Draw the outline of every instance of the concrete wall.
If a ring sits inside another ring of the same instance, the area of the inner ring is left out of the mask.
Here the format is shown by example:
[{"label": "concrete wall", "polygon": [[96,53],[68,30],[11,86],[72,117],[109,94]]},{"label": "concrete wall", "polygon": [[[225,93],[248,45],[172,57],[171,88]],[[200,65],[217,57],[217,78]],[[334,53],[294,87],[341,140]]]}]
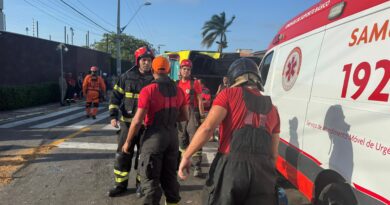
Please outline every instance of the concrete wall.
[{"label": "concrete wall", "polygon": [[[56,49],[59,43],[43,39],[17,34],[6,32],[0,32],[0,86],[9,85],[18,85],[33,84],[37,83],[58,81],[60,74],[60,53]],[[79,72],[83,72],[87,73],[92,65],[96,65],[104,72],[110,73],[111,65],[110,55],[106,53],[101,52],[85,48],[69,45],[65,45],[68,47],[69,51],[63,54],[64,62],[64,73],[71,72],[75,77]]]}]

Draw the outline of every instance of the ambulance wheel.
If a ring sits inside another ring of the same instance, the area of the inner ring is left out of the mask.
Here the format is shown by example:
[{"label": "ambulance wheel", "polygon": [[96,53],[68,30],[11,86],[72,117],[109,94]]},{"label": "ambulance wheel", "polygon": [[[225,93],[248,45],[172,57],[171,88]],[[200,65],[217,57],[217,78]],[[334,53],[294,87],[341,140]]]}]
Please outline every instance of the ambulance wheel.
[{"label": "ambulance wheel", "polygon": [[356,199],[355,198],[349,185],[344,183],[331,183],[324,187],[319,196],[318,203],[319,201],[318,205],[356,205],[357,203]]}]

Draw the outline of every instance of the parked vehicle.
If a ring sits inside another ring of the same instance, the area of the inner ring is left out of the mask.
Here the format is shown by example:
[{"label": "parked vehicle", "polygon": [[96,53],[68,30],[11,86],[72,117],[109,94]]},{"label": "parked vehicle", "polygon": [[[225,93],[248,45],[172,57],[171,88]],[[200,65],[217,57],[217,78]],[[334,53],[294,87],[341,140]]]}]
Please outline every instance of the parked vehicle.
[{"label": "parked vehicle", "polygon": [[285,24],[276,35],[260,65],[260,71],[264,80],[266,94],[271,96],[280,113],[282,134],[279,149],[280,156],[277,162],[278,171],[297,187],[306,197],[316,204],[344,204],[348,205],[359,204],[390,204],[390,105],[389,101],[390,85],[390,1],[382,0],[322,0]]}]

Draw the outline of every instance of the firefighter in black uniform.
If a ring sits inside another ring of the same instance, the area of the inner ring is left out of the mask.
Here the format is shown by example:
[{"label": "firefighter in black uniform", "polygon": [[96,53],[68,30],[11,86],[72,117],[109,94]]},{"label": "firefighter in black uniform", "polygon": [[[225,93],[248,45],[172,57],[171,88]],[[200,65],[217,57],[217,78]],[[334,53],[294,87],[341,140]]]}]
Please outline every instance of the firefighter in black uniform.
[{"label": "firefighter in black uniform", "polygon": [[142,125],[145,124],[146,129],[144,134],[141,138],[140,172],[142,187],[144,191],[145,195],[143,202],[144,205],[158,205],[162,195],[161,187],[166,197],[166,204],[172,205],[176,204],[180,201],[179,188],[176,171],[177,165],[177,158],[179,153],[178,144],[178,133],[176,127],[176,122],[182,120],[187,120],[189,115],[187,102],[184,99],[184,92],[180,89],[176,87],[175,82],[170,79],[167,75],[170,71],[170,67],[168,59],[159,55],[154,60],[152,65],[155,81],[151,84],[143,88],[140,93],[140,98],[137,111],[130,127],[126,142],[121,150],[126,153],[131,150],[130,143]]},{"label": "firefighter in black uniform", "polygon": [[[118,128],[118,123],[120,124],[120,128],[117,152],[115,158],[114,173],[116,186],[109,191],[108,195],[111,197],[117,196],[123,193],[127,190],[129,174],[131,169],[132,160],[135,146],[137,145],[137,155],[139,151],[139,138],[143,131],[142,127],[130,144],[128,153],[122,153],[122,147],[125,142],[132,119],[136,113],[139,94],[141,89],[153,81],[153,77],[151,73],[151,64],[155,54],[147,47],[141,47],[135,51],[135,66],[130,69],[121,75],[115,85],[111,95],[109,108],[111,119],[111,125]],[[137,196],[142,196],[141,188],[139,185],[138,175],[136,180],[137,192]],[[138,159],[136,155],[136,163]],[[134,167],[136,170],[136,165]]]},{"label": "firefighter in black uniform", "polygon": [[280,121],[277,109],[272,103],[271,98],[262,94],[263,86],[261,82],[261,78],[256,63],[252,60],[246,58],[242,58],[233,62],[228,71],[229,80],[232,86],[221,91],[214,101],[211,109],[206,119],[201,125],[183,156],[178,173],[183,180],[188,176],[189,169],[191,165],[190,157],[208,141],[209,137],[220,123],[220,136],[218,152],[211,165],[208,178],[204,190],[205,200],[203,204],[213,205],[217,204],[230,205],[239,205],[237,204],[254,205],[262,204],[271,205],[276,204],[275,190],[276,178],[276,173],[275,164],[278,154],[278,148],[280,128]]}]

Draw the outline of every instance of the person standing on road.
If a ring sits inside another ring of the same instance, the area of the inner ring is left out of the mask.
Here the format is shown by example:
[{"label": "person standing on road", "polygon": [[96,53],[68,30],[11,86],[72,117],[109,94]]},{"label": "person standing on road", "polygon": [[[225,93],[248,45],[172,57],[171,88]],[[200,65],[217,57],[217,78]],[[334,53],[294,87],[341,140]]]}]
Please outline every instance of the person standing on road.
[{"label": "person standing on road", "polygon": [[[185,96],[186,103],[189,104],[189,119],[190,120],[178,123],[179,140],[180,148],[180,152],[182,153],[185,151],[193,137],[200,124],[202,119],[205,117],[203,104],[202,97],[202,88],[199,81],[191,78],[192,62],[188,59],[183,59],[180,64],[180,74],[181,78],[178,83],[178,87],[184,92]],[[202,151],[201,149],[193,156],[194,166],[194,171],[193,175],[197,177],[202,175],[201,165],[202,159]]]},{"label": "person standing on road", "polygon": [[221,123],[220,130],[221,135],[217,154],[211,165],[209,175],[206,181],[204,192],[205,200],[203,204],[222,204],[226,205],[241,204],[252,205],[265,204],[270,205],[276,203],[275,191],[276,179],[276,173],[275,164],[278,154],[277,150],[279,141],[280,125],[279,115],[269,96],[262,95],[263,87],[256,63],[252,60],[245,58],[240,58],[232,63],[228,71],[229,80],[233,85],[229,88],[224,89],[216,98],[207,118],[197,131],[191,143],[184,154],[179,169],[179,177],[183,179],[187,179],[191,162],[190,157],[200,148],[205,144],[217,125]]},{"label": "person standing on road", "polygon": [[220,84],[216,93],[217,96],[223,89],[224,89],[229,87],[229,83],[228,78],[229,77],[225,76],[224,75],[222,84]]},{"label": "person standing on road", "polygon": [[145,195],[143,204],[148,205],[158,205],[162,195],[161,188],[163,189],[166,197],[166,203],[171,205],[176,204],[180,201],[179,188],[179,184],[177,180],[177,160],[179,152],[178,147],[178,139],[176,125],[177,120],[188,120],[188,106],[184,99],[184,94],[181,89],[177,88],[176,84],[166,75],[170,73],[170,67],[169,60],[163,56],[159,56],[154,59],[152,64],[154,80],[153,83],[143,88],[140,93],[140,98],[137,111],[130,127],[126,142],[121,150],[127,154],[132,140],[142,125],[143,119],[146,129],[144,134],[141,138],[141,144],[140,167],[139,171],[141,178],[141,182]]},{"label": "person standing on road", "polygon": [[[113,189],[109,190],[108,197],[114,197],[126,192],[128,184],[129,173],[131,169],[133,155],[135,146],[137,145],[137,155],[139,152],[139,140],[140,136],[143,132],[144,127],[141,127],[131,142],[127,153],[122,152],[122,147],[127,137],[129,127],[136,112],[138,105],[139,94],[142,88],[151,83],[153,79],[151,72],[151,64],[155,54],[147,47],[141,47],[135,51],[135,66],[134,66],[126,72],[119,76],[111,94],[109,108],[111,119],[111,125],[114,127],[120,127],[117,150],[115,158],[114,173],[116,186]],[[138,177],[136,179],[137,196],[142,196],[141,188]],[[138,156],[136,157],[134,168],[137,169]],[[121,112],[121,118],[119,115]]]},{"label": "person standing on road", "polygon": [[[98,67],[94,66],[93,65],[90,69],[90,74],[86,76],[83,82],[83,93],[85,97],[86,95],[86,116],[88,119],[91,115],[93,119],[96,119],[96,117],[100,100],[101,95],[106,92],[106,86],[103,80],[100,76],[97,75],[98,69]],[[91,109],[92,105],[93,107],[91,111]]]}]

